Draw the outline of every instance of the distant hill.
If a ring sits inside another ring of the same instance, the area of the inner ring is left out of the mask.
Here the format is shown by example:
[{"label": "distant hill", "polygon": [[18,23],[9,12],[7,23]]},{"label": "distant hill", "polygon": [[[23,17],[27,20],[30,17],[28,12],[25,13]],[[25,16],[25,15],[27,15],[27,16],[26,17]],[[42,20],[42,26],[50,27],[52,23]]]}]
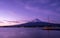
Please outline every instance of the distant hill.
[{"label": "distant hill", "polygon": [[[60,24],[56,24],[45,22],[40,21],[39,19],[37,19],[33,20],[33,21],[22,24],[15,25],[9,26],[3,26],[4,27],[46,27],[44,26],[51,27],[60,27]],[[1,27],[2,27],[2,26],[1,26]]]}]

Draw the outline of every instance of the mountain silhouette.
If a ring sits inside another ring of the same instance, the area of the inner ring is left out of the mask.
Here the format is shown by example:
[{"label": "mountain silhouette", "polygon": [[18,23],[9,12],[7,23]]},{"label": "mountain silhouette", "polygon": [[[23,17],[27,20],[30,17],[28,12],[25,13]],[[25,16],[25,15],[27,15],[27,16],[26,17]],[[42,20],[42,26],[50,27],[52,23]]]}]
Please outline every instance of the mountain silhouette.
[{"label": "mountain silhouette", "polygon": [[[38,19],[34,19],[36,20],[33,20],[29,22],[22,24],[15,25],[7,26],[3,26],[4,27],[47,27],[45,26],[50,27],[60,27],[60,24],[49,23],[47,22],[43,22]],[[2,26],[1,26],[1,27],[2,27]]]},{"label": "mountain silhouette", "polygon": [[38,19],[34,19],[34,20],[31,21],[33,22],[42,22]]}]

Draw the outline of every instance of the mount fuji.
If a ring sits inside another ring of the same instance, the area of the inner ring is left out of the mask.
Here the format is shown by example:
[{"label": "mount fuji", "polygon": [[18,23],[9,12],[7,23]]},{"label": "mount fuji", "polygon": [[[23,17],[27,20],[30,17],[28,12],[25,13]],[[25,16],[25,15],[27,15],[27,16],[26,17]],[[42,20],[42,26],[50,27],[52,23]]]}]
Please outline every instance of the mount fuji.
[{"label": "mount fuji", "polygon": [[43,22],[38,19],[35,19],[33,20],[23,24],[14,25],[8,26],[0,26],[3,27],[46,27],[44,26],[52,27],[50,26],[55,27],[60,27],[60,24],[49,23],[47,22]]}]

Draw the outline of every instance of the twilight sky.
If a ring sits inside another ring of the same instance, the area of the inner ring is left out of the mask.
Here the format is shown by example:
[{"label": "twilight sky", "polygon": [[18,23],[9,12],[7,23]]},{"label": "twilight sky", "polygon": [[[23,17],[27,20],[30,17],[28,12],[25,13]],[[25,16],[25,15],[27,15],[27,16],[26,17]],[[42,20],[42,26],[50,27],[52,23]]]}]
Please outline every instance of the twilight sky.
[{"label": "twilight sky", "polygon": [[[60,23],[60,0],[0,0],[0,21],[7,21],[8,20],[8,21],[14,21],[15,20],[16,21],[16,20],[22,22],[30,21],[31,19],[33,20],[33,19],[38,18],[42,21],[48,22],[48,16],[49,16],[49,19],[51,23]],[[25,21],[25,20],[27,20]],[[24,20],[24,21],[23,20]]]}]

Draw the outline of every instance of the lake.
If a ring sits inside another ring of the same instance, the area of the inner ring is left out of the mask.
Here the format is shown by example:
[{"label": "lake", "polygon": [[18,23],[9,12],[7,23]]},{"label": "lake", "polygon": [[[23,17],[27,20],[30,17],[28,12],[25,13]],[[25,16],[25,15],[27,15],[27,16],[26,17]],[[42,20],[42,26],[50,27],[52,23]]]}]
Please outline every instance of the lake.
[{"label": "lake", "polygon": [[18,28],[14,27],[16,28],[0,28],[0,38],[60,38],[60,31],[52,30],[47,31],[49,30],[42,30],[42,29],[37,27],[33,28],[29,28],[25,27],[24,29],[24,27]]}]

